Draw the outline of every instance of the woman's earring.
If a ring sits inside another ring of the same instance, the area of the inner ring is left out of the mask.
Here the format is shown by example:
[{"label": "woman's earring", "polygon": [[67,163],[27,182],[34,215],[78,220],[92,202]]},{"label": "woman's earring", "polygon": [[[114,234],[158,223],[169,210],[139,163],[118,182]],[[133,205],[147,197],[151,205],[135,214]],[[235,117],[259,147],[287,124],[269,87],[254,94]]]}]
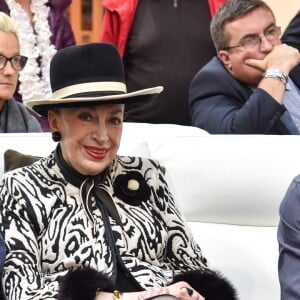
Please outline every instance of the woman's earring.
[{"label": "woman's earring", "polygon": [[61,140],[61,136],[60,132],[56,131],[55,131],[53,132],[52,133],[52,138],[54,142],[59,142]]}]

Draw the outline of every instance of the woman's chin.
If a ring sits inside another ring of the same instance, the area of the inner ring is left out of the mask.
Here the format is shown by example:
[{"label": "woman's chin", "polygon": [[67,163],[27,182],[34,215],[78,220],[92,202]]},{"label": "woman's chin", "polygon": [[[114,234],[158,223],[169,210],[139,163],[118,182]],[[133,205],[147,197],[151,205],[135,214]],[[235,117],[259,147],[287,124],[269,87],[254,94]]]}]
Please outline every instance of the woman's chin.
[{"label": "woman's chin", "polygon": [[93,162],[87,161],[89,162],[84,163],[84,165],[79,166],[81,167],[76,168],[78,172],[84,175],[89,176],[94,176],[101,173],[109,166],[111,162],[109,164],[107,161],[99,162]]}]

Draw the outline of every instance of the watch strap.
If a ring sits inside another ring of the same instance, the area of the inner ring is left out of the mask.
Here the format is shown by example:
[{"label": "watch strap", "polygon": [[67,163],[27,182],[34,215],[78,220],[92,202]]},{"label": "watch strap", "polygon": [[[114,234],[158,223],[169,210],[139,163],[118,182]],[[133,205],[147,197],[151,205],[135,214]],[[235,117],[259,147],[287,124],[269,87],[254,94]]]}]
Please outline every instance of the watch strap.
[{"label": "watch strap", "polygon": [[285,85],[286,85],[288,79],[288,75],[282,71],[278,69],[267,69],[264,74],[263,77],[266,78],[272,78],[276,79],[280,81]]}]

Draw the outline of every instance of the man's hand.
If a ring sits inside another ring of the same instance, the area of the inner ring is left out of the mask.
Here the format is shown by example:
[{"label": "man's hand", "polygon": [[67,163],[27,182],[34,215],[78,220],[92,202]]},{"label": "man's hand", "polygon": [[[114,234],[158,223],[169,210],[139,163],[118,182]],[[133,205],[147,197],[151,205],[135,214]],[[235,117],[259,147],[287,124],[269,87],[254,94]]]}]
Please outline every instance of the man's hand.
[{"label": "man's hand", "polygon": [[298,50],[292,47],[285,44],[274,46],[273,50],[265,56],[265,58],[261,60],[255,59],[248,59],[244,62],[248,65],[256,68],[262,71],[266,71],[268,69],[278,69],[287,74],[297,65],[300,63],[300,54]]}]

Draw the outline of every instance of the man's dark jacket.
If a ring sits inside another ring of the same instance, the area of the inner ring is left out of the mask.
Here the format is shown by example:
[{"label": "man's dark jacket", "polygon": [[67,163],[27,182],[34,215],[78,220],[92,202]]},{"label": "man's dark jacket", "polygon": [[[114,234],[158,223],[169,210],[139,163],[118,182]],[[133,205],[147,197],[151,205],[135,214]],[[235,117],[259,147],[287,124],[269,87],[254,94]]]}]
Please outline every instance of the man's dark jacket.
[{"label": "man's dark jacket", "polygon": [[[286,110],[284,106],[280,104],[264,90],[257,88],[254,91],[248,86],[234,78],[224,67],[221,61],[215,56],[198,72],[191,83],[189,99],[190,110],[192,119],[192,125],[206,130],[210,133],[219,134],[291,134],[290,131],[280,119],[282,115]],[[296,66],[289,75],[300,89],[300,66]]]},{"label": "man's dark jacket", "polygon": [[288,25],[282,37],[282,42],[294,47],[300,50],[300,9],[298,12],[291,21]]}]

